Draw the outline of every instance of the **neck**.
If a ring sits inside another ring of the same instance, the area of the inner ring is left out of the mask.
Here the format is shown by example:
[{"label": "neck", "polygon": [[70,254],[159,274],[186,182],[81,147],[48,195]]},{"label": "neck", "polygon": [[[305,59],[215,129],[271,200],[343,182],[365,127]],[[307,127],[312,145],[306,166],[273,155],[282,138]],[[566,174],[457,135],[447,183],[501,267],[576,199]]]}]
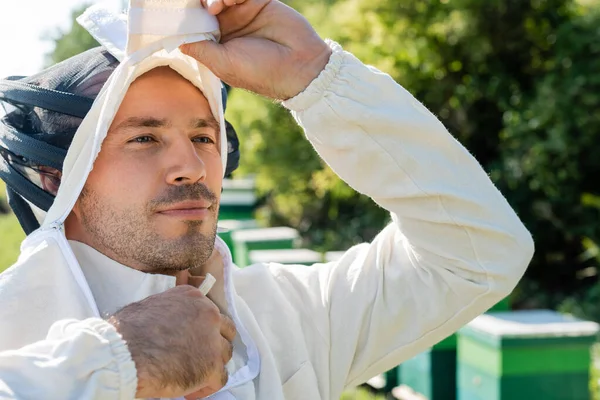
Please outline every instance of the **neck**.
[{"label": "neck", "polygon": [[[209,273],[217,280],[207,297],[213,301],[219,308],[221,312],[228,315],[228,309],[225,295],[224,278],[224,263],[221,254],[215,249],[208,261],[201,266],[188,270],[191,276],[205,276]],[[109,258],[127,267],[142,271],[144,266],[136,265],[129,260],[125,264],[109,251],[103,249],[99,249],[89,238],[80,228],[80,224],[73,220],[77,217],[71,213],[65,222],[65,233],[68,240],[73,240],[87,245],[95,249]],[[177,273],[166,272],[162,275],[177,275]]]},{"label": "neck", "polygon": [[188,270],[192,276],[206,276],[209,272],[216,280],[216,282],[207,296],[210,299],[218,306],[221,312],[228,315],[228,309],[225,295],[224,278],[224,263],[221,254],[215,249],[207,262],[200,267],[199,267]]}]

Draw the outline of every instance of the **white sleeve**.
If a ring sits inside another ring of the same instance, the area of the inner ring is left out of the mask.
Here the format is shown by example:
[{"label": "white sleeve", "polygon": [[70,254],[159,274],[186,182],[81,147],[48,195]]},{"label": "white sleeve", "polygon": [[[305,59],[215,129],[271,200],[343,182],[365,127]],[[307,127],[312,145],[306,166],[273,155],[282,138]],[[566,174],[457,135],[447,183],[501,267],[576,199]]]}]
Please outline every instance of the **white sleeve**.
[{"label": "white sleeve", "polygon": [[304,292],[295,306],[310,313],[329,341],[328,358],[329,381],[332,393],[338,393],[345,387],[357,385],[413,356],[446,337],[508,295],[520,280],[533,255],[534,245],[530,234],[480,165],[428,110],[388,75],[364,64],[334,43],[329,42],[334,52],[325,70],[303,93],[285,103],[322,159],[346,182],[357,191],[368,196],[391,213],[392,221],[373,242],[351,248],[340,261],[315,268],[314,274],[308,276],[298,268],[286,272],[297,277],[297,290]]},{"label": "white sleeve", "polygon": [[0,399],[16,399],[20,400],[37,399],[77,400],[82,399],[130,400],[135,398],[137,383],[135,366],[125,342],[111,324],[100,319],[88,319],[83,321],[71,320],[57,321],[51,328],[46,339],[26,346],[19,349],[0,352]]}]

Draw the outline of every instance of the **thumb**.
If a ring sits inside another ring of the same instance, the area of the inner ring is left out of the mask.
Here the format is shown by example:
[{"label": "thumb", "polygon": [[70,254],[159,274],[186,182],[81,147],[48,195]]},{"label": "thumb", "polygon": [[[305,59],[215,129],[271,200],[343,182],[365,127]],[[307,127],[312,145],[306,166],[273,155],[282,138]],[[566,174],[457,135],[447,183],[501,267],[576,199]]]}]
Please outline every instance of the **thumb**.
[{"label": "thumb", "polygon": [[226,50],[224,46],[211,40],[207,40],[203,41],[191,43],[180,46],[181,52],[193,58],[211,70],[215,75],[221,79],[227,75],[227,71],[231,70],[231,60],[227,57]]}]

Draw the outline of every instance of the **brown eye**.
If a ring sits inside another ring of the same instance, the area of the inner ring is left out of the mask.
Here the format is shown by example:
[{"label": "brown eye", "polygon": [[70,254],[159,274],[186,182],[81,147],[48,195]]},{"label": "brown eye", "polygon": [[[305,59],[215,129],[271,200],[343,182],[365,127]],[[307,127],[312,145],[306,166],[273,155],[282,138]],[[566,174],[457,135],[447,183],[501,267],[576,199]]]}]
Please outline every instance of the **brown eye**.
[{"label": "brown eye", "polygon": [[130,142],[135,143],[149,143],[155,140],[150,136],[140,136],[131,140]]},{"label": "brown eye", "polygon": [[209,137],[204,136],[202,137],[198,137],[193,139],[193,141],[199,143],[210,144],[214,143],[214,141],[213,139]]}]

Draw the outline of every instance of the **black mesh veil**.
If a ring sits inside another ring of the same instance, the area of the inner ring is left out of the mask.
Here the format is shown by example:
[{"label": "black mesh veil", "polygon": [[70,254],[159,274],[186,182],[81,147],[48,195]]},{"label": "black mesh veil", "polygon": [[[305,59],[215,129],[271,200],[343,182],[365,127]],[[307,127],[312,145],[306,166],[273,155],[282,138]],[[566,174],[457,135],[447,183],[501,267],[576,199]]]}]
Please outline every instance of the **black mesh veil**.
[{"label": "black mesh veil", "polygon": [[[90,109],[95,98],[110,75],[118,65],[118,61],[104,47],[96,47],[55,65],[35,75],[27,77],[10,77],[0,81],[0,178],[6,182],[9,203],[27,234],[38,228],[39,224],[35,210],[47,211],[52,204],[66,153],[82,120]],[[239,142],[236,133],[231,124],[226,123],[228,143],[228,161],[225,175],[229,177],[239,164]],[[227,91],[223,88],[223,99],[226,103]]]}]

